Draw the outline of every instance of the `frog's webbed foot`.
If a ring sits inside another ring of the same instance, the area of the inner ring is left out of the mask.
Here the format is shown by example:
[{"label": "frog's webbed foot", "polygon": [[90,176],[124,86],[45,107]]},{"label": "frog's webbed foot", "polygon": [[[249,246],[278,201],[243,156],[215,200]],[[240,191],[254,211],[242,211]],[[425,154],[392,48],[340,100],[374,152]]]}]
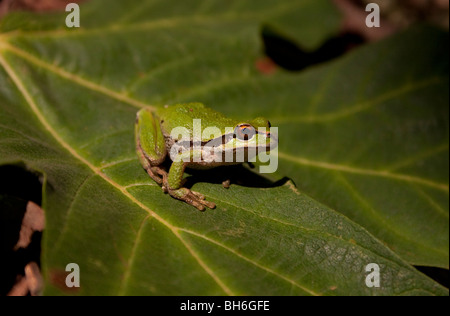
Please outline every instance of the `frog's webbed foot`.
[{"label": "frog's webbed foot", "polygon": [[205,206],[211,209],[213,209],[216,207],[215,203],[211,202],[205,200],[205,196],[197,192],[189,190],[190,189],[184,188],[179,188],[181,189],[171,190],[169,188],[168,192],[171,196],[175,198],[183,201],[197,208],[198,210],[203,211],[205,210]]}]

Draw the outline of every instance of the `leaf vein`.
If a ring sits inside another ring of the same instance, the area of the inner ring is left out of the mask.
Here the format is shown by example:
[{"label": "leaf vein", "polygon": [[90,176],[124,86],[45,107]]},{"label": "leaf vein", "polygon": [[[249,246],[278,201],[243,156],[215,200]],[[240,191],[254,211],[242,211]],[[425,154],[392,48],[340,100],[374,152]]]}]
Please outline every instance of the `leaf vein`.
[{"label": "leaf vein", "polygon": [[343,109],[327,113],[323,113],[319,115],[297,116],[281,117],[275,118],[272,120],[282,123],[314,123],[333,122],[338,120],[370,109],[379,104],[387,101],[416,90],[418,89],[425,88],[437,84],[442,83],[445,78],[443,77],[432,77],[416,82],[408,83],[401,87],[387,92],[376,97],[376,98],[359,103],[355,105],[343,108]]},{"label": "leaf vein", "polygon": [[138,230],[136,233],[136,237],[131,251],[130,256],[126,264],[125,272],[123,276],[122,280],[120,284],[118,293],[121,296],[125,295],[126,288],[128,284],[131,274],[131,270],[136,256],[136,252],[139,244],[141,240],[141,236],[143,229],[144,225],[149,218],[151,219],[152,218],[150,214],[148,214],[143,220],[139,226]]},{"label": "leaf vein", "polygon": [[146,103],[130,97],[122,93],[117,92],[112,89],[98,84],[92,81],[70,72],[69,72],[62,68],[52,64],[47,63],[47,62],[36,57],[20,49],[9,44],[4,43],[0,43],[6,50],[39,67],[47,70],[52,72],[60,77],[72,82],[78,85],[88,89],[107,96],[111,98],[138,108],[148,107],[149,108],[153,108],[153,106],[146,104]]},{"label": "leaf vein", "polygon": [[93,177],[93,174],[89,174],[79,185],[76,190],[74,195],[69,205],[66,213],[64,219],[64,224],[53,247],[51,247],[53,253],[58,252],[58,249],[63,237],[64,233],[67,231],[68,227],[68,219],[70,215],[72,212],[74,204],[82,189],[87,182],[87,181]]},{"label": "leaf vein", "polygon": [[449,185],[445,183],[440,183],[429,179],[403,174],[399,174],[384,170],[377,170],[354,167],[326,162],[316,161],[311,160],[301,157],[296,157],[279,151],[278,154],[280,158],[286,160],[302,165],[310,167],[319,168],[329,170],[362,175],[373,176],[379,177],[412,183],[416,183],[430,187],[444,192],[449,193]]},{"label": "leaf vein", "polygon": [[381,222],[383,223],[383,227],[385,231],[390,231],[397,236],[402,239],[410,243],[414,243],[426,249],[434,251],[441,254],[445,254],[441,249],[435,248],[425,245],[421,243],[416,240],[411,240],[408,236],[403,234],[399,231],[393,228],[390,223],[373,208],[367,200],[367,199],[362,196],[360,192],[358,192],[354,186],[343,176],[339,173],[335,173],[336,176],[342,183],[350,192],[355,200],[373,217],[375,217],[377,223]]},{"label": "leaf vein", "polygon": [[431,197],[424,191],[420,188],[418,186],[414,185],[413,187],[425,201],[427,201],[439,214],[444,216],[448,221],[449,218],[449,213],[442,207]]},{"label": "leaf vein", "polygon": [[215,240],[203,235],[193,231],[183,228],[179,228],[180,231],[196,236],[216,245],[221,247],[240,258],[252,264],[261,269],[274,275],[295,286],[307,293],[314,296],[318,296],[321,295],[312,290],[305,287],[299,284],[293,280],[269,268],[264,266],[245,256],[241,254],[235,250]]}]

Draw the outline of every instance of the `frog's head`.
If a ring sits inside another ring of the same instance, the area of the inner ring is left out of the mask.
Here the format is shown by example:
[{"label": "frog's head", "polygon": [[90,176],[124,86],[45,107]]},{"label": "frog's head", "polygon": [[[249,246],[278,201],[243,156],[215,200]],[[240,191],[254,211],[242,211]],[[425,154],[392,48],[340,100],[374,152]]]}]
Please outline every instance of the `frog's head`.
[{"label": "frog's head", "polygon": [[233,133],[225,135],[222,145],[225,152],[233,151],[235,160],[240,152],[243,156],[245,161],[247,161],[259,153],[268,152],[277,145],[278,141],[276,135],[272,135],[270,131],[271,126],[269,121],[261,116],[248,122],[240,122],[235,125]]}]

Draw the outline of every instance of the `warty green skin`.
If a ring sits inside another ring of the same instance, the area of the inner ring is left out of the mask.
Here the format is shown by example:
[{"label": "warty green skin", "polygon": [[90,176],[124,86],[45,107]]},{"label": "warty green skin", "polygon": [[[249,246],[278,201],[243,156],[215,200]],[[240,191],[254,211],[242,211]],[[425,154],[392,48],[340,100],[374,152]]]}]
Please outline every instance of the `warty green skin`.
[{"label": "warty green skin", "polygon": [[[229,118],[218,112],[199,103],[188,103],[162,107],[156,110],[142,109],[137,114],[135,132],[137,153],[142,165],[152,179],[162,186],[163,191],[180,200],[184,201],[202,211],[207,207],[214,208],[214,203],[206,201],[203,195],[182,187],[184,182],[183,176],[186,167],[203,169],[230,164],[238,164],[234,162],[226,162],[208,161],[215,156],[210,155],[201,147],[180,153],[172,163],[168,174],[162,165],[174,144],[192,144],[194,131],[194,119],[201,119],[202,146],[210,141],[219,142],[223,153],[228,152],[233,153],[235,157],[237,151],[243,151],[247,154],[249,147],[260,150],[269,151],[271,146],[270,125],[267,119],[260,117],[250,121],[240,121]],[[226,134],[229,129],[234,128],[243,124],[250,125],[257,131],[252,138],[245,140],[232,137],[234,133]],[[171,138],[171,130],[181,127],[185,128],[191,134],[190,139],[181,141]],[[220,135],[203,135],[203,129],[214,126],[220,130]],[[201,161],[192,161],[195,156]],[[258,131],[262,126],[266,131]],[[245,159],[253,158],[246,154]],[[223,139],[227,140],[223,144]]]}]

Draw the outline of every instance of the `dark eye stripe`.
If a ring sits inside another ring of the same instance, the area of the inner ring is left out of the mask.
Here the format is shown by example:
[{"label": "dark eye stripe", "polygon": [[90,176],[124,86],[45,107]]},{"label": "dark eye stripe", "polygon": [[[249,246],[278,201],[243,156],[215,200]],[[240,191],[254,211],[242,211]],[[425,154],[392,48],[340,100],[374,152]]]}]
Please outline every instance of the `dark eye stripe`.
[{"label": "dark eye stripe", "polygon": [[265,135],[269,137],[270,137],[270,131],[263,132],[261,131],[256,131],[257,134]]},{"label": "dark eye stripe", "polygon": [[[209,146],[214,147],[228,143],[230,139],[235,138],[235,137],[234,133],[229,133],[217,138],[207,141],[203,141],[201,142],[201,146]],[[175,142],[177,145],[186,148],[191,148],[195,145],[194,144],[192,140],[190,141],[181,141]]]},{"label": "dark eye stripe", "polygon": [[[202,141],[200,146],[210,146],[214,147],[228,143],[232,138],[238,138],[235,131],[232,133],[226,134],[220,137],[207,141]],[[270,138],[270,132],[266,131],[266,132],[259,131],[255,129],[249,124],[242,125],[238,126],[240,131],[244,130],[248,133],[242,133],[245,135],[243,140],[248,140],[249,133],[260,134]],[[190,141],[175,141],[176,145],[186,148],[192,148],[194,144],[192,140]]]}]

